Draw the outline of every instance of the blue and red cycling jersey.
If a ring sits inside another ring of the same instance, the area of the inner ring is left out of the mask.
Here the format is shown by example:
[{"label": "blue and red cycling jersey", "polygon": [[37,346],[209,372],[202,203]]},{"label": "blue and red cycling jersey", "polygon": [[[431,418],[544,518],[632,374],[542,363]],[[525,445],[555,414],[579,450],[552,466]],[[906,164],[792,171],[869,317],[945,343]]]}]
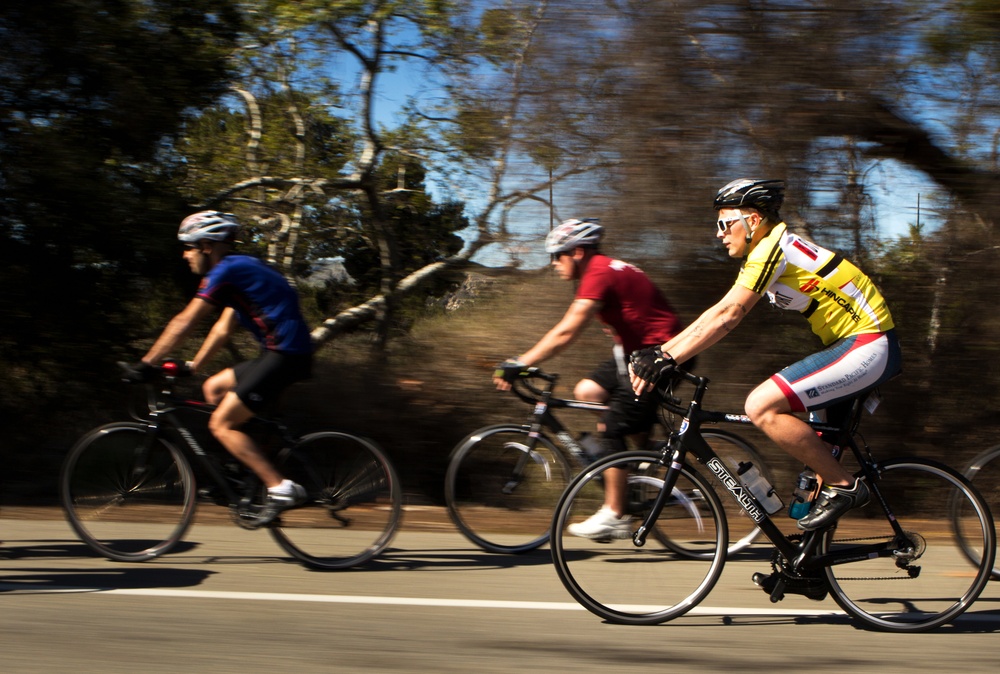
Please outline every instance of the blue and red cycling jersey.
[{"label": "blue and red cycling jersey", "polygon": [[197,293],[198,297],[216,306],[233,308],[241,324],[251,331],[265,349],[290,354],[305,354],[313,352],[309,329],[301,313],[298,297],[294,289],[280,273],[256,258],[243,255],[227,255],[205,276]]}]

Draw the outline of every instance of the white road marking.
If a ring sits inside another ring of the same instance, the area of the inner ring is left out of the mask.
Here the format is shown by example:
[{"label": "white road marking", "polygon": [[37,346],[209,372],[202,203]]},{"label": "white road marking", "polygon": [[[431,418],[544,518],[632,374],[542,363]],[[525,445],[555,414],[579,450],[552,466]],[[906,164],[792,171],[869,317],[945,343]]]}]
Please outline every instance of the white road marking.
[{"label": "white road marking", "polygon": [[[251,601],[274,601],[318,603],[461,608],[477,608],[527,610],[581,611],[585,608],[574,602],[511,601],[478,599],[447,599],[441,598],[337,595],[222,591],[142,588],[39,587],[31,583],[0,583],[0,591],[25,591],[39,594],[52,593],[97,593],[111,595]],[[761,608],[713,607],[699,606],[692,609],[687,615],[803,616],[844,615],[841,610],[818,610]],[[649,606],[647,610],[654,610],[658,607]]]}]

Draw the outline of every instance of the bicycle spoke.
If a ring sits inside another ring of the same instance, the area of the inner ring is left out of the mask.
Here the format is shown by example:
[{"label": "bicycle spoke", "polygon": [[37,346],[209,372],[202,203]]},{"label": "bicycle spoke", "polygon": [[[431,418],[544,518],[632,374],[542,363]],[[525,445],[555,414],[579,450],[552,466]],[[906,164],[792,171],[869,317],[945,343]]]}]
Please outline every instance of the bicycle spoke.
[{"label": "bicycle spoke", "polygon": [[472,434],[455,448],[446,475],[445,495],[451,517],[462,533],[484,550],[501,553],[520,553],[537,548],[548,540],[549,529],[556,502],[569,480],[570,470],[566,459],[546,437],[540,437],[533,450],[529,450],[527,432],[523,427],[502,426],[483,429]]},{"label": "bicycle spoke", "polygon": [[[647,452],[629,452],[612,456],[593,464],[571,483],[558,505],[553,528],[552,553],[557,572],[570,594],[588,610],[609,621],[630,624],[655,624],[680,616],[708,595],[722,571],[726,555],[718,553],[727,537],[725,516],[717,495],[700,475],[685,468],[655,527],[684,549],[705,551],[703,556],[680,554],[657,543],[653,534],[643,547],[636,547],[630,536],[642,521],[662,484],[664,467],[655,463],[659,454]],[[601,507],[604,499],[602,475],[609,468],[629,469],[631,522],[625,538],[609,537],[590,539],[574,535],[569,527],[586,519]]]},{"label": "bicycle spoke", "polygon": [[388,458],[374,443],[345,433],[324,432],[307,435],[293,448],[282,453],[278,467],[287,477],[306,487],[308,500],[305,506],[282,513],[278,524],[268,530],[282,548],[307,565],[322,569],[340,569],[362,564],[383,551],[391,542],[399,523],[402,506],[402,493],[398,477]]},{"label": "bicycle spoke", "polygon": [[835,599],[847,611],[861,621],[878,629],[893,631],[916,631],[928,629],[953,620],[970,606],[985,586],[992,563],[992,553],[986,555],[990,564],[971,565],[963,554],[952,532],[945,505],[958,499],[970,504],[964,525],[970,539],[976,537],[979,550],[995,548],[993,525],[985,508],[976,495],[967,490],[961,476],[942,465],[917,459],[900,459],[883,463],[878,486],[905,535],[896,536],[874,498],[866,507],[850,511],[840,519],[834,532],[824,539],[824,550],[834,552],[857,544],[882,543],[891,551],[890,555],[830,567],[825,571]]},{"label": "bicycle spoke", "polygon": [[180,452],[160,439],[149,443],[145,427],[138,424],[116,424],[93,431],[84,437],[70,452],[62,470],[61,485],[63,503],[69,522],[83,541],[100,554],[117,561],[139,561],[162,555],[178,542],[192,520],[195,505],[193,476],[189,465]]}]

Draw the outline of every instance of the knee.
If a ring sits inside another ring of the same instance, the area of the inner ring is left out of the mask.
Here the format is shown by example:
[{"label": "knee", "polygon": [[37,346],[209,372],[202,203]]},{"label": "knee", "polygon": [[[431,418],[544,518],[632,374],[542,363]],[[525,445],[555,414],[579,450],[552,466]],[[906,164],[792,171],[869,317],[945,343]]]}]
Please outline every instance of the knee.
[{"label": "knee", "polygon": [[576,385],[574,389],[574,398],[578,400],[582,400],[590,402],[602,403],[606,402],[609,396],[608,391],[594,381],[589,379],[582,379]]},{"label": "knee", "polygon": [[207,378],[202,386],[203,395],[206,402],[210,404],[217,405],[228,391],[228,387],[222,382],[218,376]]},{"label": "knee", "polygon": [[208,425],[208,429],[213,436],[218,437],[228,429],[228,424],[216,414],[214,414],[209,418]]},{"label": "knee", "polygon": [[745,403],[745,413],[755,425],[760,426],[762,422],[765,422],[769,414],[773,412],[772,407],[765,402],[761,396],[755,395],[756,392],[750,394]]}]

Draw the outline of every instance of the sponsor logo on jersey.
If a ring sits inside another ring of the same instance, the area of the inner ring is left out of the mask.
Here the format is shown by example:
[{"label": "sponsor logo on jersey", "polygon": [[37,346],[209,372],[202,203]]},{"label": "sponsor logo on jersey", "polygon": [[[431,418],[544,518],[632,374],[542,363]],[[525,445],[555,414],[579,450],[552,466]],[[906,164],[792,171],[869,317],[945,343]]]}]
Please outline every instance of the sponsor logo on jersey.
[{"label": "sponsor logo on jersey", "polygon": [[795,239],[792,244],[795,248],[814,261],[818,258],[818,250],[800,239]]}]

